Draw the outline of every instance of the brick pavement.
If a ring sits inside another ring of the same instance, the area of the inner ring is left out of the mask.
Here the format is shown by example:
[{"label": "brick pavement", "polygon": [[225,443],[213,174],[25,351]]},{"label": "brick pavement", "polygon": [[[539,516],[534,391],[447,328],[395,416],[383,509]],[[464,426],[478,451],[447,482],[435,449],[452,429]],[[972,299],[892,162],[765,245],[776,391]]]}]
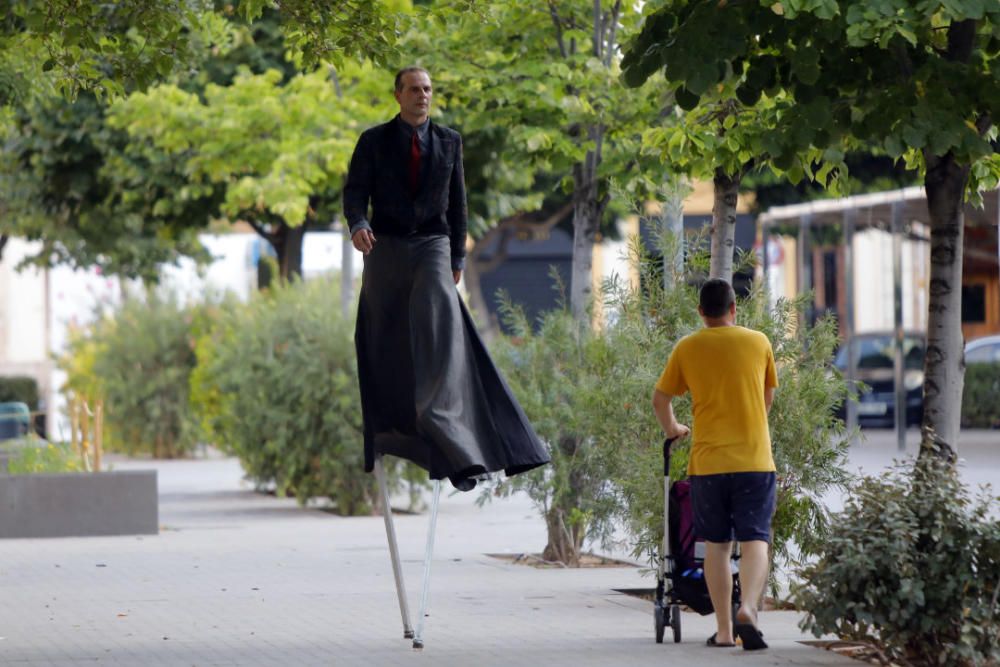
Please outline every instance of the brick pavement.
[{"label": "brick pavement", "polygon": [[[760,622],[772,649],[758,654],[702,646],[713,629],[712,619],[685,614],[682,644],[654,644],[650,603],[614,592],[616,588],[650,587],[653,582],[636,568],[542,570],[504,563],[483,554],[537,551],[544,543],[544,526],[526,498],[500,500],[478,509],[471,494],[443,496],[423,652],[414,652],[403,638],[381,517],[344,518],[251,492],[233,459],[117,463],[118,469],[155,467],[160,471],[161,529],[159,536],[0,541],[0,665],[245,665],[446,666],[472,663],[478,667],[519,665],[632,666],[674,664],[715,665],[849,665],[857,663],[802,644],[795,612],[764,613]],[[397,521],[412,609],[416,611],[426,516],[398,516]]]}]

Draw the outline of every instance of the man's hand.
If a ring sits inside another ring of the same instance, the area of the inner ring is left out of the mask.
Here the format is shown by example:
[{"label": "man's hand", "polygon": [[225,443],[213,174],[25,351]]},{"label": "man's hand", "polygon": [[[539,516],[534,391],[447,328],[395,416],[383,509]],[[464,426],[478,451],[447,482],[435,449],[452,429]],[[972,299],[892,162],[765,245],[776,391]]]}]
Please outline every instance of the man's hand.
[{"label": "man's hand", "polygon": [[453,270],[453,275],[454,281],[456,285],[460,282],[462,274],[462,270]]},{"label": "man's hand", "polygon": [[689,435],[690,431],[688,426],[677,422],[672,407],[672,397],[657,390],[654,390],[652,400],[654,413],[664,432],[667,438],[674,439],[681,438]]},{"label": "man's hand", "polygon": [[664,429],[665,436],[670,439],[677,439],[685,437],[690,434],[690,429],[687,425],[681,424],[675,421],[669,428]]},{"label": "man's hand", "polygon": [[353,234],[352,239],[354,247],[365,255],[369,254],[373,248],[374,244],[376,240],[374,235],[370,229],[360,229]]}]

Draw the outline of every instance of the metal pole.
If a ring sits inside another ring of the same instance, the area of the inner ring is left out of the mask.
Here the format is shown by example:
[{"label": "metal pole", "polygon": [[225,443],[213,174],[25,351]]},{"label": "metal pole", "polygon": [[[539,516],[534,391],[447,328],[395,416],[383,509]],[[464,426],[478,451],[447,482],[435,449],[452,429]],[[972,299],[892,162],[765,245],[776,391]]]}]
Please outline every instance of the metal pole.
[{"label": "metal pole", "polygon": [[894,339],[895,337],[894,357],[895,427],[899,452],[905,451],[906,445],[907,408],[906,403],[906,389],[904,385],[903,326],[902,267],[902,207],[900,202],[893,202],[891,206],[891,221],[893,266]]},{"label": "metal pole", "polygon": [[[811,214],[806,213],[801,219],[799,229],[798,257],[799,263],[799,274],[798,278],[799,294],[802,294],[812,289],[812,263],[810,239],[811,235]],[[811,298],[806,315],[808,325],[812,324],[814,308],[814,299]]]},{"label": "metal pole", "polygon": [[763,282],[768,294],[768,303],[770,306],[770,278],[769,274],[770,270],[769,253],[769,226],[767,222],[761,223],[761,235],[762,257],[761,262],[762,266]]},{"label": "metal pole", "polygon": [[410,619],[396,537],[391,512],[388,489],[381,455],[375,457],[374,470],[381,492],[383,503],[383,513],[393,570],[404,631],[404,638],[414,638],[414,633]]},{"label": "metal pole", "polygon": [[669,533],[669,512],[670,500],[669,496],[670,488],[670,449],[672,440],[667,440],[663,446],[664,472],[663,484],[664,494],[664,514],[663,518],[664,526],[663,544],[661,564],[661,578],[667,572],[666,563],[671,554],[670,550]]},{"label": "metal pole", "polygon": [[413,637],[413,649],[422,649],[424,645],[423,640],[423,632],[429,593],[431,562],[433,552],[436,523],[439,504],[441,484],[441,480],[433,480],[433,496],[425,557],[421,599],[420,608],[416,631]]},{"label": "metal pole", "polygon": [[354,277],[353,272],[353,260],[355,250],[351,238],[350,231],[345,220],[341,225],[342,243],[341,276],[341,304],[342,314],[345,319],[349,320],[351,315],[350,311],[353,300]]},{"label": "metal pole", "polygon": [[[844,342],[847,352],[846,377],[848,385],[853,388],[856,377],[857,351],[853,343],[855,328],[854,262],[853,253],[853,237],[855,232],[857,211],[852,208],[845,209],[843,217],[844,275],[845,305],[843,315]],[[848,431],[852,432],[858,426],[857,407],[856,401],[848,399],[846,403],[846,424]]]}]

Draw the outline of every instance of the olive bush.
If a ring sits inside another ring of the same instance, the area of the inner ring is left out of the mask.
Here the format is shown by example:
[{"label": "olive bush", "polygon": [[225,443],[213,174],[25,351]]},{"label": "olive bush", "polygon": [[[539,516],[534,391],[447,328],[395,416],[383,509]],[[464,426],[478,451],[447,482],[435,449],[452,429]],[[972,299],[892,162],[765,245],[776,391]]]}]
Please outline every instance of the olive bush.
[{"label": "olive bush", "polygon": [[[273,286],[244,304],[231,302],[219,307],[213,315],[213,324],[196,344],[197,366],[191,378],[191,400],[206,438],[239,458],[249,476],[262,488],[273,484],[278,495],[293,495],[302,503],[313,497],[329,497],[338,513],[353,515],[372,512],[378,496],[374,476],[363,472],[362,419],[353,340],[353,320],[341,316],[337,283],[332,278]],[[387,463],[387,477],[397,486],[405,467],[400,462]],[[420,475],[407,467],[408,479],[417,479]]]},{"label": "olive bush", "polygon": [[[525,489],[540,507],[549,529],[546,557],[573,564],[588,539],[609,545],[617,525],[626,528],[636,557],[651,557],[662,538],[662,434],[650,407],[651,392],[676,341],[702,326],[697,311],[697,282],[707,266],[707,254],[696,249],[690,252],[683,274],[664,277],[662,263],[634,239],[628,257],[639,278],[638,284],[614,278],[602,290],[605,325],[598,330],[575,325],[565,308],[545,314],[534,324],[509,305],[504,312],[514,333],[494,345],[496,357],[536,430],[552,451],[552,465],[511,480],[505,490]],[[764,291],[756,287],[737,306],[738,323],[765,332],[774,347],[780,384],[769,420],[778,476],[778,507],[774,523],[776,556],[780,563],[814,552],[828,527],[827,512],[819,499],[824,492],[846,482],[845,463],[849,438],[833,411],[847,396],[843,379],[830,367],[836,340],[835,324],[829,320],[805,326],[805,300],[780,301],[772,308]],[[678,443],[671,467],[674,480],[685,475],[689,442]],[[690,423],[690,399],[686,396],[674,401],[679,420]],[[671,238],[659,241],[664,256],[673,256]]]},{"label": "olive bush", "polygon": [[96,320],[92,325],[72,332],[67,350],[58,363],[67,373],[66,389],[93,403],[99,399],[104,401],[105,448],[130,454],[147,453],[157,457],[172,458],[187,455],[197,443],[197,433],[189,401],[189,377],[195,366],[194,339],[203,317],[201,306],[186,306],[174,295],[162,289],[150,289],[139,295],[134,295]]}]

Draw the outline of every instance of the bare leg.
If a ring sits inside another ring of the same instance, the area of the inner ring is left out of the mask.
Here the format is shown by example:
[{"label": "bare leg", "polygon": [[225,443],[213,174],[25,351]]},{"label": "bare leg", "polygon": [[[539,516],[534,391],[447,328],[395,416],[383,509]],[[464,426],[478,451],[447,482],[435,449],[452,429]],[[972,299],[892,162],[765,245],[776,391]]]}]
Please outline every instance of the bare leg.
[{"label": "bare leg", "polygon": [[741,554],[740,563],[740,580],[742,596],[742,603],[737,615],[737,621],[756,624],[757,612],[760,600],[764,590],[768,569],[768,543],[764,541],[748,541],[740,543]]},{"label": "bare leg", "polygon": [[733,628],[743,641],[743,648],[749,650],[767,649],[767,643],[763,640],[757,627],[757,609],[765,586],[768,569],[768,542],[761,540],[740,542],[741,549],[740,578],[742,594],[741,607],[737,610]]},{"label": "bare leg", "polygon": [[730,559],[732,548],[732,542],[719,543],[713,542],[706,542],[706,550],[704,562],[704,569],[706,581],[715,612],[717,623],[717,629],[716,642],[720,644],[729,644],[734,642],[733,636],[731,612],[732,596],[732,572],[730,564]]}]

